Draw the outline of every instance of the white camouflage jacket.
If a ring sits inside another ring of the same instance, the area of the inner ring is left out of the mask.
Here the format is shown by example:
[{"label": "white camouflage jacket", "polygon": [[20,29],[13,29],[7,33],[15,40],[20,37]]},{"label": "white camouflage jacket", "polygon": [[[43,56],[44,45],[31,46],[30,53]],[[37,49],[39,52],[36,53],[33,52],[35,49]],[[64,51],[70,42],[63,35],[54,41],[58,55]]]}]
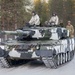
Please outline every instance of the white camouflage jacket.
[{"label": "white camouflage jacket", "polygon": [[35,25],[33,24],[37,25],[40,25],[40,19],[38,15],[36,14],[34,17],[33,15],[29,22],[30,25]]},{"label": "white camouflage jacket", "polygon": [[52,16],[49,21],[50,23],[54,22],[56,26],[57,25],[59,24],[59,20],[58,16]]}]

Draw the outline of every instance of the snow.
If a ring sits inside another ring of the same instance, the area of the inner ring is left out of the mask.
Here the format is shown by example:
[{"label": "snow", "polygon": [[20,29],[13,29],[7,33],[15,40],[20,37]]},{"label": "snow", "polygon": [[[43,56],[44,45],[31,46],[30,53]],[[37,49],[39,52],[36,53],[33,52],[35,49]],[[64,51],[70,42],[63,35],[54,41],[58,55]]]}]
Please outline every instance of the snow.
[{"label": "snow", "polygon": [[58,69],[54,69],[46,68],[44,65],[44,64],[36,62],[34,63],[35,62],[31,62],[24,64],[14,67],[10,68],[4,68],[0,67],[0,75],[74,75],[75,73],[75,56],[74,59],[68,63],[64,65],[59,67]]}]

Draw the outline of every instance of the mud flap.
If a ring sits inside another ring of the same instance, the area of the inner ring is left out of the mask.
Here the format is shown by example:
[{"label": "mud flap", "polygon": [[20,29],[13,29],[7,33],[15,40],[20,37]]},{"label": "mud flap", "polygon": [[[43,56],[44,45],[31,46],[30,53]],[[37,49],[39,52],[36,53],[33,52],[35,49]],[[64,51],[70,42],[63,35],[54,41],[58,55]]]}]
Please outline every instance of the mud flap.
[{"label": "mud flap", "polygon": [[46,67],[51,68],[57,68],[56,60],[55,60],[54,56],[56,55],[56,51],[54,50],[38,50],[37,52],[36,50],[36,55],[40,56],[42,59],[42,60]]},{"label": "mud flap", "polygon": [[57,66],[55,59],[51,57],[46,57],[48,58],[42,57],[42,61],[43,61],[46,67],[51,68],[55,68],[56,70]]}]

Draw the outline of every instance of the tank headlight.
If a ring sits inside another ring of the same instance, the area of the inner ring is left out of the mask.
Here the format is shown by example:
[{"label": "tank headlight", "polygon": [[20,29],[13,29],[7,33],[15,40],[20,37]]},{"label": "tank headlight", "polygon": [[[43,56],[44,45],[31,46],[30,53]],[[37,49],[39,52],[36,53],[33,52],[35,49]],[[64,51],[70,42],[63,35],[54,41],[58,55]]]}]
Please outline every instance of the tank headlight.
[{"label": "tank headlight", "polygon": [[39,49],[39,46],[36,46],[36,49]]},{"label": "tank headlight", "polygon": [[37,45],[36,48],[38,51],[40,49],[40,45]]}]

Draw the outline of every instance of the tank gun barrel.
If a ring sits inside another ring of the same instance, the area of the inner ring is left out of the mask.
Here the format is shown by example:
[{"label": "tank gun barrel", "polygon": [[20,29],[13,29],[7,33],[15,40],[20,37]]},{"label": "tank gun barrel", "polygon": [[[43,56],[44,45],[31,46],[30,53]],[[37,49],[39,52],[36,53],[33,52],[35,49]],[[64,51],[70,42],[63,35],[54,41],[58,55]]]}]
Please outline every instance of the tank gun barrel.
[{"label": "tank gun barrel", "polygon": [[0,34],[4,34],[5,36],[5,34],[10,35],[27,35],[31,32],[29,31],[25,31],[21,30],[18,30],[14,31],[0,31]]},{"label": "tank gun barrel", "polygon": [[15,31],[1,31],[0,34],[17,34],[17,32]]}]

